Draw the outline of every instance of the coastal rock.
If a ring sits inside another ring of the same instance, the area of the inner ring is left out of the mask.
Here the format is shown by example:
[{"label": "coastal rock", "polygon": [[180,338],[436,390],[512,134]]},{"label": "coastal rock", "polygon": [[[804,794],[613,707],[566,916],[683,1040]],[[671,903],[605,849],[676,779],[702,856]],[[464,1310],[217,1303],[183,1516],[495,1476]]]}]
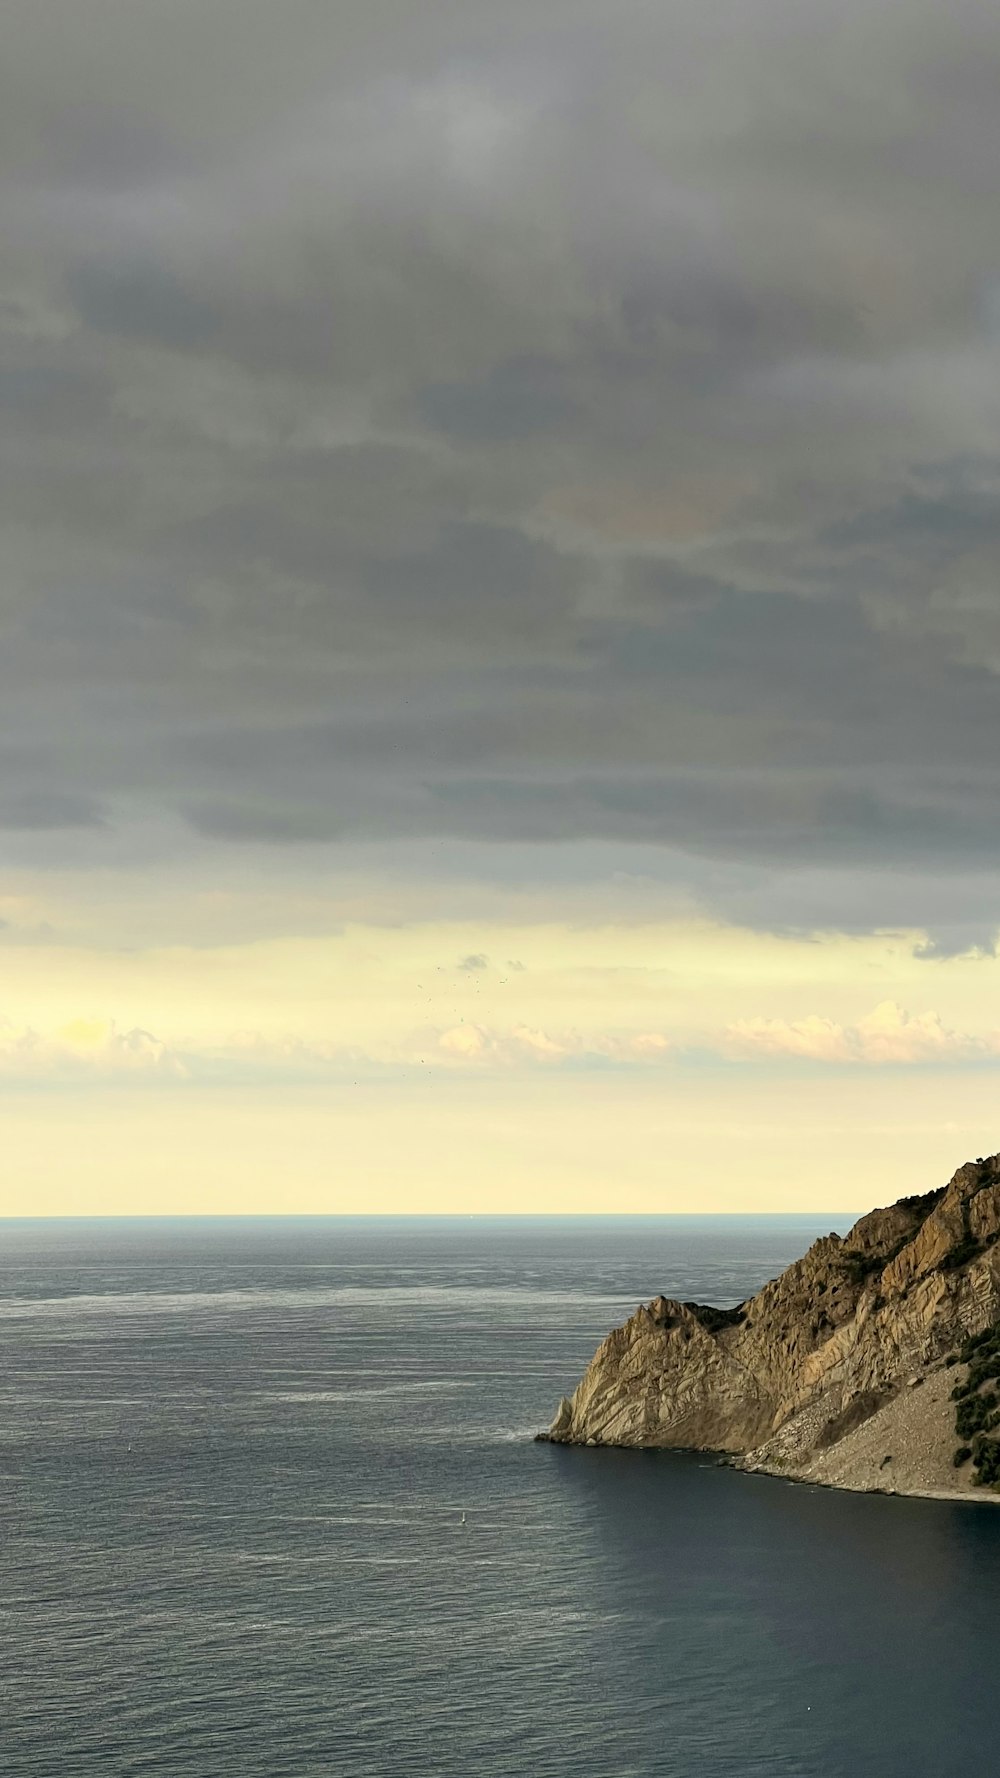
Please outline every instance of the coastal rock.
[{"label": "coastal rock", "polygon": [[1000,1322],[1000,1155],[962,1166],[946,1187],[868,1213],[844,1237],[825,1235],[799,1260],[734,1310],[655,1297],[605,1338],[572,1397],[563,1400],[547,1438],[565,1444],[695,1448],[726,1454],[744,1467],[856,1487],[888,1487],[886,1455],[891,1453],[891,1488],[899,1492],[968,1492],[975,1476],[956,1469],[952,1385],[967,1373],[943,1366],[950,1354],[953,1366],[963,1342]]}]

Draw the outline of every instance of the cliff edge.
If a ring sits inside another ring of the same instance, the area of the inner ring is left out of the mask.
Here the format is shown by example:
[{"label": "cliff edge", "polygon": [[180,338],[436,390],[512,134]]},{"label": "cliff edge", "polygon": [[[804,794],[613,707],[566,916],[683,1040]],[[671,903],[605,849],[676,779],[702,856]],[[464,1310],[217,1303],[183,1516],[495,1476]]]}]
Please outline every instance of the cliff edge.
[{"label": "cliff edge", "polygon": [[993,1381],[1000,1377],[1000,1155],[961,1166],[947,1186],[868,1213],[844,1237],[825,1235],[781,1275],[733,1310],[655,1297],[605,1338],[572,1397],[564,1399],[545,1439],[567,1444],[694,1448],[725,1454],[741,1467],[850,1488],[991,1498],[1000,1477],[1000,1413]]}]

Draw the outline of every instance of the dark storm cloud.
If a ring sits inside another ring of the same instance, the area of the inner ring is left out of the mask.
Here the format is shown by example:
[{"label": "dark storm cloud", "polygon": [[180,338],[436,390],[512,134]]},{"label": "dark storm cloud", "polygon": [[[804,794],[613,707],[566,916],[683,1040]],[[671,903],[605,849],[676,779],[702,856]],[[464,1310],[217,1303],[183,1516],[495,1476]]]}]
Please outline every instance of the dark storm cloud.
[{"label": "dark storm cloud", "polygon": [[51,365],[31,364],[0,369],[0,409],[18,417],[23,423],[50,417],[59,428],[64,428],[74,415],[88,410],[99,387],[97,379],[79,371],[63,370]]},{"label": "dark storm cloud", "polygon": [[530,358],[498,365],[478,382],[435,383],[417,392],[417,411],[427,426],[460,442],[479,443],[515,441],[562,428],[583,415],[575,397],[566,389],[564,367]]},{"label": "dark storm cloud", "polygon": [[82,320],[98,331],[127,339],[131,337],[170,348],[187,349],[206,344],[221,328],[221,319],[208,303],[188,293],[174,276],[154,261],[139,260],[117,264],[85,262],[70,269],[66,283],[71,302]]},{"label": "dark storm cloud", "polygon": [[0,794],[0,828],[19,830],[44,830],[68,828],[92,828],[104,825],[104,817],[98,804],[90,797],[64,792],[25,791],[8,795]]},{"label": "dark storm cloud", "polygon": [[43,10],[10,0],[0,81],[6,257],[0,280],[0,516],[6,529],[0,679],[7,732],[29,749],[11,761],[0,820],[25,834],[78,827],[87,857],[131,820],[161,821],[176,849],[200,837],[268,849],[386,839],[655,847],[701,902],[761,925],[931,923],[939,948],[1000,923],[985,882],[1000,858],[997,776],[1000,729],[1000,255],[994,247],[1000,20],[985,4],[844,5],[824,16],[783,1],[638,4],[348,4],[53,0]]},{"label": "dark storm cloud", "polygon": [[574,572],[579,583],[581,569],[543,543],[539,543],[506,526],[456,523],[445,525],[431,550],[370,562],[364,575],[372,613],[394,623],[407,618],[432,634],[439,631],[445,643],[452,625],[466,634],[489,636],[499,628],[518,640],[528,632],[549,630],[569,617],[574,603]]},{"label": "dark storm cloud", "polygon": [[221,804],[207,802],[184,808],[184,814],[196,832],[212,838],[233,841],[260,841],[285,845],[300,845],[333,840],[341,836],[344,825],[333,812],[326,819],[321,809],[305,811],[232,802]]},{"label": "dark storm cloud", "polygon": [[997,855],[992,827],[1000,810],[1000,793],[991,794],[975,811],[929,801],[912,807],[899,799],[843,784],[804,787],[799,779],[756,781],[733,771],[722,783],[704,777],[642,782],[633,777],[541,782],[471,779],[433,786],[433,794],[448,809],[461,811],[455,827],[488,839],[505,831],[518,840],[614,836],[622,840],[691,848],[709,855],[779,863],[931,865],[942,853],[961,851],[964,868],[991,866]]}]

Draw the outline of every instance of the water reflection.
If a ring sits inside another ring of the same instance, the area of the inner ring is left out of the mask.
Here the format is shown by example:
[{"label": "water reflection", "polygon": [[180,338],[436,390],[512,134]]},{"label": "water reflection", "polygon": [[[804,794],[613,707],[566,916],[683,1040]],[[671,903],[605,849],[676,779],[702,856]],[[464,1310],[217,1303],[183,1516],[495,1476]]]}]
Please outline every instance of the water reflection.
[{"label": "water reflection", "polygon": [[560,1487],[576,1501],[586,1551],[582,1590],[633,1616],[655,1655],[655,1672],[675,1718],[685,1697],[716,1698],[716,1751],[744,1771],[773,1740],[775,1769],[823,1776],[868,1772],[886,1778],[965,1773],[968,1747],[994,1740],[1000,1721],[995,1674],[1000,1670],[1000,1626],[994,1604],[1000,1588],[1000,1511],[992,1506],[849,1494],[735,1473],[688,1454],[620,1452],[541,1447],[558,1474]]}]

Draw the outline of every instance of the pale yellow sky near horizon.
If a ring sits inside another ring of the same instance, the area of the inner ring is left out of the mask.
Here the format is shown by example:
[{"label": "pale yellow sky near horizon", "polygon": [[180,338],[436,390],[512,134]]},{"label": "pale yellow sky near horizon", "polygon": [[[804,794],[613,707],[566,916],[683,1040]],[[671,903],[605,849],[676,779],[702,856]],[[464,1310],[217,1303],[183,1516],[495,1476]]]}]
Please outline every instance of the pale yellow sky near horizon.
[{"label": "pale yellow sky near horizon", "polygon": [[991,955],[921,959],[919,934],[786,938],[695,919],[572,925],[555,919],[506,923],[420,920],[391,926],[353,922],[328,933],[235,944],[116,949],[93,931],[85,943],[34,942],[5,948],[0,1077],[8,1158],[0,1199],[1,1215],[449,1212],[853,1211],[940,1183],[967,1157],[992,1150],[1000,1064],[1000,1020],[992,1022],[1000,965]]},{"label": "pale yellow sky near horizon", "polygon": [[942,1183],[964,1159],[992,1150],[995,1087],[983,1078],[894,1077],[813,1082],[795,1078],[762,1093],[759,1080],[676,1082],[667,1093],[617,1078],[534,1081],[515,1094],[482,1081],[434,1097],[423,1083],[410,1088],[278,1089],[266,1096],[229,1092],[168,1096],[138,1091],[68,1092],[44,1109],[36,1094],[8,1098],[3,1109],[8,1156],[2,1215],[471,1213],[476,1214],[862,1212],[874,1205]]}]

